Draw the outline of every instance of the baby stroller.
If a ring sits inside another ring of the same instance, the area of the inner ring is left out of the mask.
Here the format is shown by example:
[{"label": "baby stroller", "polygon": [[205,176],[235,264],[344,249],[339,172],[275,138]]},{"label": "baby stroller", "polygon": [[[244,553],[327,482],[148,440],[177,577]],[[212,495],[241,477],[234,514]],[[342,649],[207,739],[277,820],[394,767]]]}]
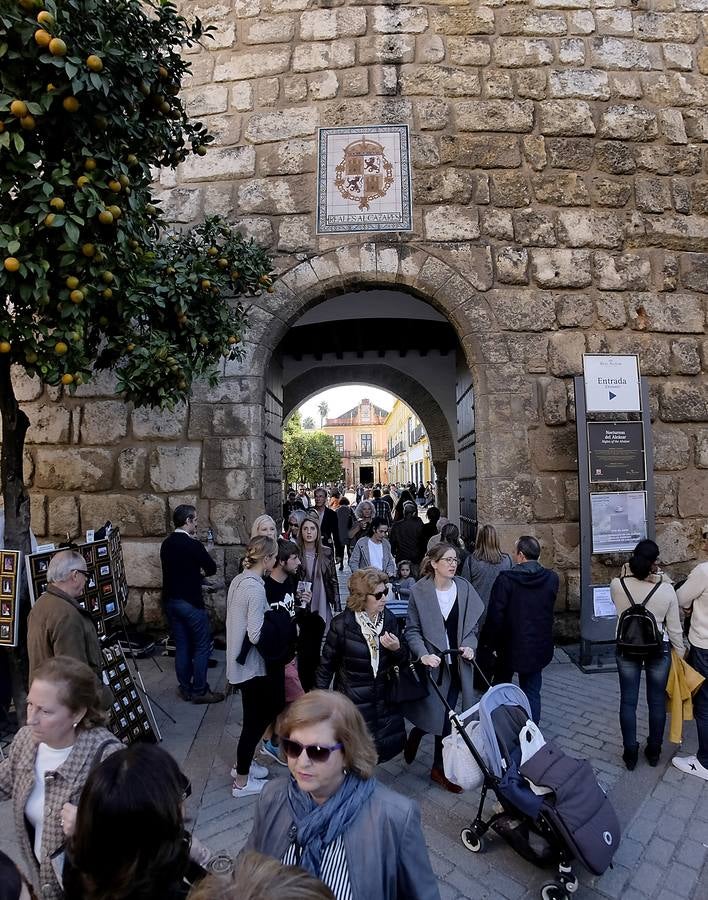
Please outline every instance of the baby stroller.
[{"label": "baby stroller", "polygon": [[[461,831],[462,844],[471,852],[480,853],[484,847],[483,837],[490,828],[502,836],[520,856],[541,867],[557,866],[557,879],[542,885],[540,896],[545,900],[568,900],[580,884],[572,868],[573,859],[579,859],[593,874],[600,875],[609,867],[619,844],[621,831],[615,812],[587,761],[574,759],[551,743],[546,743],[522,763],[520,733],[532,715],[525,693],[513,683],[491,686],[477,705],[458,715],[448,704],[433,673],[429,672],[431,684],[447,710],[451,722],[482,772],[483,778],[480,800],[475,820]],[[491,789],[501,808],[485,821],[482,808]],[[474,744],[466,729],[476,716],[479,722]],[[443,659],[459,654],[460,650],[447,650],[439,654]]]}]

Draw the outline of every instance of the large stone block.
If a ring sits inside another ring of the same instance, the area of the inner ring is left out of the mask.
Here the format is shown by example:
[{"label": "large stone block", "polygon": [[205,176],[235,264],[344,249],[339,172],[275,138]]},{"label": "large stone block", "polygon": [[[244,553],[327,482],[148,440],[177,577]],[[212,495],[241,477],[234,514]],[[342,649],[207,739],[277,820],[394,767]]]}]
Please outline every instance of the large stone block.
[{"label": "large stone block", "polygon": [[300,38],[305,41],[331,40],[337,38],[362,35],[366,33],[366,10],[358,8],[343,8],[338,9],[321,9],[304,11],[300,18]]},{"label": "large stone block", "polygon": [[669,342],[659,336],[646,334],[639,334],[625,331],[608,334],[602,342],[601,347],[591,344],[590,348],[591,352],[609,352],[621,355],[626,354],[637,354],[639,358],[640,370],[644,376],[668,376],[671,370]]},{"label": "large stone block", "polygon": [[601,252],[597,252],[594,257],[594,268],[597,285],[600,290],[620,291],[625,290],[637,290],[642,291],[649,290],[651,286],[651,266],[649,258],[633,253],[628,253],[617,256]]},{"label": "large stone block", "polygon": [[698,341],[690,338],[681,338],[671,342],[671,362],[673,374],[688,375],[698,375],[701,371],[701,362]]},{"label": "large stone block", "polygon": [[147,449],[139,447],[129,447],[120,451],[118,458],[118,482],[121,487],[127,489],[139,489],[144,488],[147,463]]},{"label": "large stone block", "polygon": [[522,68],[552,64],[554,60],[553,46],[550,41],[532,38],[513,38],[497,37],[493,44],[493,54],[496,64],[501,67]]},{"label": "large stone block", "polygon": [[573,250],[559,249],[555,250],[535,249],[531,251],[532,270],[535,281],[542,287],[585,287],[592,283],[591,269],[591,256],[588,250]]},{"label": "large stone block", "polygon": [[581,375],[583,370],[583,355],[586,351],[586,341],[584,332],[573,332],[563,331],[549,335],[549,371],[554,375],[559,377]]},{"label": "large stone block", "polygon": [[567,23],[562,13],[544,12],[538,12],[522,8],[510,10],[508,9],[500,11],[498,21],[499,32],[503,35],[554,36],[567,34]]},{"label": "large stone block", "polygon": [[664,565],[672,565],[690,560],[694,557],[689,523],[683,523],[675,520],[657,525],[657,543],[660,549],[660,557]]},{"label": "large stone block", "polygon": [[520,331],[542,331],[553,328],[555,324],[555,307],[552,296],[546,293],[526,289],[517,291],[494,290],[487,295],[499,326],[505,330]]},{"label": "large stone block", "polygon": [[479,101],[464,101],[456,104],[457,125],[460,131],[522,132],[531,131],[533,126],[533,105],[531,101],[519,102],[512,102],[500,100],[481,100]]},{"label": "large stone block", "polygon": [[511,172],[499,172],[493,174],[491,180],[491,199],[493,204],[498,207],[524,207],[529,205],[531,201],[531,194],[527,180],[523,173]]},{"label": "large stone block", "polygon": [[589,192],[582,176],[574,172],[562,173],[535,174],[531,180],[535,196],[539,202],[551,204],[557,206],[587,206],[590,202]]},{"label": "large stone block", "polygon": [[124,540],[122,546],[127,580],[131,587],[158,588],[162,587],[162,573],[159,550],[161,541],[144,541]]},{"label": "large stone block", "polygon": [[190,157],[179,167],[178,174],[181,180],[187,182],[196,182],[245,177],[255,174],[255,151],[253,147],[243,146],[239,147],[210,148],[204,157],[196,156]]},{"label": "large stone block", "polygon": [[531,210],[520,210],[513,213],[514,234],[517,241],[524,246],[553,247],[557,243],[556,238],[554,220],[549,215]]},{"label": "large stone block", "polygon": [[69,409],[58,404],[39,402],[23,403],[22,407],[31,422],[26,437],[26,443],[31,444],[58,444],[68,442],[70,432],[71,414]]},{"label": "large stone block", "polygon": [[679,477],[678,509],[679,515],[683,518],[694,516],[708,517],[708,479],[702,471],[685,474]]},{"label": "large stone block", "polygon": [[43,390],[43,386],[41,381],[38,376],[28,374],[25,369],[18,365],[13,365],[11,371],[11,375],[13,390],[17,401],[22,404],[38,399],[41,395]]},{"label": "large stone block", "polygon": [[636,147],[634,153],[637,169],[656,173],[660,175],[694,175],[699,173],[701,169],[701,149],[697,146],[670,146],[649,145]]},{"label": "large stone block", "polygon": [[653,67],[653,59],[658,65],[659,56],[650,52],[650,47],[638,41],[608,36],[597,36],[590,40],[592,66],[602,69],[629,69],[648,70]]},{"label": "large stone block", "polygon": [[[447,41],[448,59],[453,65],[470,66],[485,66],[491,61],[491,47],[486,41],[464,36],[458,37],[449,37]],[[440,59],[444,59],[444,45]]]},{"label": "large stone block", "polygon": [[201,462],[201,447],[177,446],[160,446],[153,449],[150,459],[150,484],[154,490],[165,492],[187,490],[199,487]]},{"label": "large stone block", "polygon": [[229,98],[229,90],[227,86],[223,85],[204,84],[199,86],[186,89],[182,91],[182,98],[186,103],[187,112],[191,117],[196,117],[225,112],[228,108]]},{"label": "large stone block", "polygon": [[609,139],[643,141],[651,140],[657,136],[658,132],[657,118],[655,113],[645,107],[634,104],[608,106],[602,113],[598,133],[599,137]]},{"label": "large stone block", "polygon": [[551,98],[570,98],[604,100],[609,100],[610,96],[609,80],[606,72],[594,70],[573,69],[550,71],[549,78],[549,88]]},{"label": "large stone block", "polygon": [[182,436],[187,419],[187,405],[181,402],[171,411],[154,409],[147,407],[140,407],[133,410],[131,416],[133,436],[137,438],[151,438],[174,439]]},{"label": "large stone block", "polygon": [[634,17],[634,32],[637,38],[647,41],[677,41],[687,43],[694,43],[700,35],[700,26],[698,16],[689,12],[639,12]]},{"label": "large stone block", "polygon": [[372,11],[372,27],[374,32],[382,34],[397,33],[423,33],[428,27],[428,13],[426,8],[421,6],[410,7],[398,6],[393,7],[381,6],[375,6]]},{"label": "large stone block", "polygon": [[401,94],[406,95],[424,95],[436,97],[445,96],[455,97],[474,96],[481,94],[481,86],[478,74],[463,68],[456,68],[451,66],[423,65],[407,65],[402,68],[400,78]]},{"label": "large stone block", "polygon": [[654,428],[652,434],[654,447],[653,462],[654,468],[659,471],[672,471],[686,469],[689,463],[689,437],[685,432],[674,426],[670,428]]},{"label": "large stone block", "polygon": [[594,135],[596,130],[589,104],[585,101],[561,100],[548,100],[539,103],[540,121],[540,132],[545,135]]},{"label": "large stone block", "polygon": [[363,65],[369,65],[381,63],[409,63],[413,61],[415,54],[415,37],[408,35],[381,35],[368,38],[359,46],[359,62]]},{"label": "large stone block", "polygon": [[668,422],[698,422],[703,423],[708,421],[708,384],[694,382],[670,382],[660,385],[659,397],[661,420]]},{"label": "large stone block", "polygon": [[705,329],[705,316],[701,299],[692,294],[672,294],[669,301],[665,296],[646,293],[632,299],[629,305],[630,324],[635,330],[677,333],[703,333]]},{"label": "large stone block", "polygon": [[565,383],[560,378],[542,379],[541,390],[541,399],[544,423],[551,426],[566,424],[568,420],[568,401]]},{"label": "large stone block", "polygon": [[96,401],[84,403],[81,425],[81,441],[85,444],[113,444],[123,439],[127,433],[127,425],[128,411],[124,403],[117,401]]},{"label": "large stone block", "polygon": [[696,434],[695,461],[696,468],[704,469],[708,468],[708,430],[704,429],[700,429]]},{"label": "large stone block", "polygon": [[82,494],[80,497],[81,515],[84,528],[96,527],[110,519],[120,530],[122,536],[132,537],[153,536],[164,536],[167,528],[166,507],[165,498],[149,494]]},{"label": "large stone block", "polygon": [[441,158],[443,162],[454,162],[461,167],[470,168],[515,168],[521,165],[521,154],[516,138],[507,136],[486,134],[484,135],[444,135],[441,139]]},{"label": "large stone block", "polygon": [[575,429],[570,427],[557,427],[555,428],[544,428],[530,432],[530,436],[532,451],[532,460],[538,470],[545,471],[573,471],[577,469],[577,443]]},{"label": "large stone block", "polygon": [[[81,532],[78,503],[76,496],[66,495],[61,495],[48,498],[48,532],[60,541],[65,542],[68,534],[74,541]],[[35,527],[34,515],[32,521],[33,531]],[[105,518],[101,520],[101,524],[107,520]]]},{"label": "large stone block", "polygon": [[648,73],[641,76],[645,99],[662,107],[693,107],[703,111],[708,105],[708,84],[705,79],[697,75],[691,75],[680,73],[670,73],[664,74]]},{"label": "large stone block", "polygon": [[647,216],[643,219],[646,230],[646,239],[648,244],[669,249],[705,252],[708,247],[708,217],[699,215],[685,215],[677,216],[665,215],[663,216]]},{"label": "large stone block", "polygon": [[221,442],[221,465],[225,468],[256,468],[264,463],[264,450],[263,439],[255,436],[243,437],[224,438]]},{"label": "large stone block", "polygon": [[449,167],[435,172],[418,172],[414,181],[414,198],[417,203],[469,203],[476,181],[474,174],[463,169],[458,169]]},{"label": "large stone block", "polygon": [[294,109],[260,113],[253,113],[250,117],[244,133],[246,140],[257,144],[308,136],[314,134],[319,121],[319,116],[316,108],[298,108]]},{"label": "large stone block", "polygon": [[524,248],[508,246],[496,249],[495,257],[497,280],[504,284],[528,284],[528,251]]},{"label": "large stone block", "polygon": [[529,476],[520,475],[515,478],[502,478],[486,479],[480,484],[479,499],[479,504],[481,508],[488,511],[487,519],[496,523],[528,523],[533,521],[533,479]]},{"label": "large stone block", "polygon": [[36,463],[34,483],[35,487],[65,491],[88,490],[108,490],[113,484],[114,457],[110,451],[101,449],[55,448],[47,448],[39,447],[36,452],[35,459]]},{"label": "large stone block", "polygon": [[558,235],[560,240],[572,247],[585,247],[618,248],[622,247],[624,240],[624,217],[614,212],[595,210],[569,210],[560,212],[558,218]]},{"label": "large stone block", "polygon": [[447,35],[494,34],[495,29],[494,14],[493,10],[485,6],[477,6],[476,8],[456,9],[445,9],[435,8],[432,13],[432,23],[436,32]]},{"label": "large stone block", "polygon": [[308,44],[302,44],[296,47],[293,55],[292,68],[293,72],[307,72],[350,67],[355,64],[355,43],[350,40],[336,40],[331,42],[320,42]]},{"label": "large stone block", "polygon": [[290,46],[277,46],[257,50],[225,55],[215,64],[214,77],[215,82],[244,80],[280,74],[287,71],[290,64],[291,50]]},{"label": "large stone block", "polygon": [[244,44],[249,45],[286,43],[292,41],[295,34],[295,17],[286,15],[262,16],[258,20],[245,23],[241,28],[241,37]]},{"label": "large stone block", "polygon": [[684,287],[690,290],[697,291],[701,293],[708,293],[708,253],[683,253],[680,257],[680,262],[681,280]]},{"label": "large stone block", "polygon": [[237,186],[237,209],[241,212],[269,215],[281,215],[289,213],[306,213],[312,211],[314,200],[314,184],[309,176],[293,176],[284,178],[264,178],[245,181]]},{"label": "large stone block", "polygon": [[[316,144],[314,140],[293,139],[278,143],[272,147],[263,149],[259,162],[259,174],[266,176],[275,175],[296,175],[315,171],[317,163]],[[256,222],[256,229],[250,228],[251,235],[261,243],[268,244],[272,239],[272,227],[267,219],[260,218],[256,220],[246,220],[246,222]],[[264,222],[268,229],[268,234],[263,234]],[[245,225],[242,219],[241,226]]]},{"label": "large stone block", "polygon": [[437,241],[461,241],[474,239],[479,237],[480,233],[477,210],[467,206],[438,205],[430,209],[424,209],[424,231],[426,239]]}]

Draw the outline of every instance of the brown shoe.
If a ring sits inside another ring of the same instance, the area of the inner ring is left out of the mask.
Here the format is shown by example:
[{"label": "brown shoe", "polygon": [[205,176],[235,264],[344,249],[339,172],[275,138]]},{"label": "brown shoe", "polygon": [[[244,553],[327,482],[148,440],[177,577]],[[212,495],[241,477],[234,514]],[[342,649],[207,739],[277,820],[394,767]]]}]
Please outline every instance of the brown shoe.
[{"label": "brown shoe", "polygon": [[218,692],[207,690],[203,695],[192,695],[192,703],[197,704],[209,704],[221,702],[225,699],[225,694],[222,692]]},{"label": "brown shoe", "polygon": [[441,769],[434,767],[431,770],[430,776],[431,780],[451,793],[458,794],[463,792],[463,788],[449,780]]}]

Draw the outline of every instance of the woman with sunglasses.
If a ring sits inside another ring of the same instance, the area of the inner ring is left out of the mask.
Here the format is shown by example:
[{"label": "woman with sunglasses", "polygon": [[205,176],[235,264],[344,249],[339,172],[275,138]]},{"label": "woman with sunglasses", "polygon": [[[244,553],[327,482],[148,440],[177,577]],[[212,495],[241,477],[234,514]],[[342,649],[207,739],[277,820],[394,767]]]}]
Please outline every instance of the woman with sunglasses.
[{"label": "woman with sunglasses", "polygon": [[348,581],[349,593],[346,610],[333,619],[325,642],[319,667],[315,676],[315,687],[326,690],[334,677],[334,688],[347,696],[359,709],[375,741],[380,763],[389,760],[401,752],[406,738],[403,718],[399,710],[389,702],[391,678],[395,667],[405,661],[408,652],[401,645],[398,623],[395,616],[386,606],[388,575],[372,567],[356,570]]},{"label": "woman with sunglasses", "polygon": [[93,770],[87,781],[79,803],[75,830],[69,846],[69,865],[65,874],[66,900],[179,900],[186,897],[191,885],[205,876],[204,870],[190,861],[190,836],[184,825],[184,804],[191,791],[188,780],[170,754],[158,746],[137,743],[114,754]]},{"label": "woman with sunglasses", "polygon": [[321,879],[338,900],[439,900],[439,892],[423,836],[417,804],[378,783],[372,776],[376,761],[376,749],[361,714],[344,694],[316,690],[296,700],[280,719],[279,730],[291,777],[269,783],[259,798],[254,825],[246,847],[269,855],[289,865],[297,865]]},{"label": "woman with sunglasses", "polygon": [[237,748],[236,763],[231,773],[233,778],[232,795],[237,799],[260,792],[268,773],[267,768],[253,762],[254,753],[262,735],[284,706],[284,679],[267,674],[266,663],[257,646],[260,639],[266,613],[269,607],[263,578],[276,563],[278,547],[276,541],[270,537],[256,536],[249,541],[243,561],[243,571],[233,579],[228,591],[226,626],[226,677],[230,684],[239,686],[242,702],[242,729]]},{"label": "woman with sunglasses", "polygon": [[35,670],[30,686],[27,703],[27,725],[19,730],[10,746],[8,756],[0,762],[0,800],[12,799],[16,837],[23,853],[36,890],[45,900],[59,900],[63,896],[61,884],[66,838],[72,831],[80,794],[92,768],[103,758],[121,749],[123,745],[104,727],[105,715],[102,710],[98,683],[92,670],[82,662],[67,656],[57,656],[46,661]]},{"label": "woman with sunglasses", "polygon": [[[456,547],[440,541],[430,549],[421,566],[421,579],[411,588],[406,631],[406,639],[412,656],[431,669],[441,667],[441,650],[457,649],[461,654],[444,665],[439,688],[453,709],[461,695],[464,710],[474,704],[473,667],[469,664],[477,644],[478,622],[485,608],[478,594],[466,580],[456,576],[458,557]],[[446,709],[435,691],[431,690],[423,699],[402,705],[402,712],[414,725],[408,737],[404,750],[405,761],[409,764],[415,759],[422,737],[427,733],[435,735],[433,764],[430,775],[431,780],[452,793],[460,793],[462,788],[447,779],[444,773],[442,755],[442,738],[450,733],[451,727]]]}]

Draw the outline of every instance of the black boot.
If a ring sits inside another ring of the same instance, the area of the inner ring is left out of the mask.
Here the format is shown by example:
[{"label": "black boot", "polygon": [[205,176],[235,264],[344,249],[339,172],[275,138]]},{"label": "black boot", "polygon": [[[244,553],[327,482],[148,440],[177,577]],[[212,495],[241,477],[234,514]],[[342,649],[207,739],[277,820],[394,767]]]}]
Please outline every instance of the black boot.
[{"label": "black boot", "polygon": [[632,747],[625,747],[622,757],[626,767],[629,771],[633,771],[635,768],[638,760],[639,744],[637,743]]},{"label": "black boot", "polygon": [[659,761],[661,753],[661,745],[653,745],[648,742],[644,751],[645,756],[650,766],[656,767]]}]

